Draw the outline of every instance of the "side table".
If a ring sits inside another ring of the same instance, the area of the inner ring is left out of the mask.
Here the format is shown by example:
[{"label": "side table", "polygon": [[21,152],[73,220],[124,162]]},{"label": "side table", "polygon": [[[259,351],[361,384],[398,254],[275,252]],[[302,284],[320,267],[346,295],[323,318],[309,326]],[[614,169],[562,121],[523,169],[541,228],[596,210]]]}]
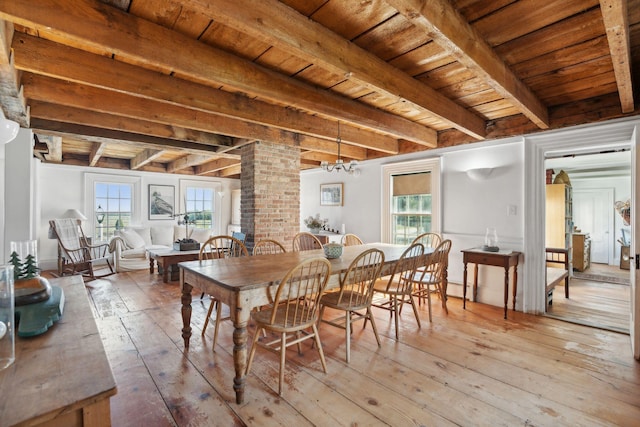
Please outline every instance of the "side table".
[{"label": "side table", "polygon": [[464,266],[463,281],[463,309],[466,309],[467,271],[467,263],[475,263],[474,273],[473,296],[474,303],[477,299],[478,275],[478,265],[482,265],[503,267],[505,271],[504,284],[504,319],[507,319],[508,296],[509,280],[509,269],[514,266],[512,299],[513,309],[515,312],[517,288],[517,268],[521,254],[521,252],[513,251],[504,251],[492,252],[484,251],[480,248],[462,249]]}]

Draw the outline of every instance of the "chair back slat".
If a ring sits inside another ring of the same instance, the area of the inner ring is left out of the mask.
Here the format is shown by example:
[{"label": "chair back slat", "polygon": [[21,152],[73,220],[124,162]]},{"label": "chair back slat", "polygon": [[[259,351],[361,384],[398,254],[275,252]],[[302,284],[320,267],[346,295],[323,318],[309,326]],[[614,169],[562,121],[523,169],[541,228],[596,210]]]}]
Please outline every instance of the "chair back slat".
[{"label": "chair back slat", "polygon": [[225,235],[221,235],[217,236],[214,236],[210,238],[200,247],[199,260],[222,258],[228,258],[244,256],[248,256],[248,251],[243,243],[239,240],[231,236]]},{"label": "chair back slat", "polygon": [[320,306],[319,301],[328,281],[331,270],[331,263],[324,258],[317,257],[305,260],[289,271],[281,281],[276,292],[271,310],[270,323],[279,325],[287,328],[316,323]]},{"label": "chair back slat", "polygon": [[396,288],[398,292],[407,294],[411,292],[412,286],[412,281],[416,274],[417,269],[424,264],[424,246],[420,243],[413,243],[410,247],[405,250],[394,266],[392,273],[387,284],[387,289],[389,289],[392,285],[397,284]]},{"label": "chair back slat", "polygon": [[356,235],[351,233],[347,233],[349,234],[346,234],[342,237],[341,242],[344,246],[348,246],[361,245],[363,244],[363,241]]},{"label": "chair back slat", "polygon": [[438,283],[442,281],[448,266],[448,259],[451,246],[451,240],[443,240],[432,253],[425,256],[426,261],[420,281],[424,283]]},{"label": "chair back slat", "polygon": [[263,239],[258,241],[253,248],[252,253],[254,255],[270,254],[285,253],[286,251],[285,247],[279,242],[275,240],[271,239]]},{"label": "chair back slat", "polygon": [[308,232],[300,232],[294,236],[292,244],[294,252],[308,250],[321,249],[323,246],[319,239],[312,234]]},{"label": "chair back slat", "polygon": [[420,235],[414,239],[412,243],[420,243],[424,245],[425,251],[430,248],[435,248],[439,246],[442,241],[442,237],[438,233],[428,232]]},{"label": "chair back slat", "polygon": [[373,294],[373,286],[381,271],[384,260],[384,253],[378,249],[369,249],[360,254],[354,259],[341,279],[338,303],[352,308],[370,305]]}]

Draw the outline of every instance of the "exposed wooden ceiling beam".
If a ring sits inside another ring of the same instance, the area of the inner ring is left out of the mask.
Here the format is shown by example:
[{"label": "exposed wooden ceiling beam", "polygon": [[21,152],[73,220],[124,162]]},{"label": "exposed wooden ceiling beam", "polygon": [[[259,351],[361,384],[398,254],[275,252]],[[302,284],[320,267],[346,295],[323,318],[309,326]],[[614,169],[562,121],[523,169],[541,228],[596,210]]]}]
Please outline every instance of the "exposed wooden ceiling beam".
[{"label": "exposed wooden ceiling beam", "polygon": [[[222,115],[228,117],[233,117],[264,125],[302,133],[321,138],[335,138],[337,127],[334,123],[322,118],[291,109],[270,104],[241,95],[227,92],[144,69],[109,58],[86,52],[43,39],[20,33],[14,37],[13,44],[16,55],[16,68],[24,71],[110,90],[117,90],[123,93]],[[341,125],[342,140],[347,143],[392,154],[397,154],[398,141],[392,137],[361,129],[354,126]],[[431,146],[435,146],[435,138]]]},{"label": "exposed wooden ceiling beam", "polygon": [[187,77],[191,80],[210,85],[216,84],[329,117],[342,120],[364,128],[371,129],[421,144],[433,142],[436,135],[433,130],[408,120],[327,91],[319,89],[200,42],[179,33],[118,10],[110,6],[88,0],[78,0],[71,3],[48,0],[34,0],[27,3],[10,0],[0,0],[0,17],[43,32],[68,40],[73,44],[85,45],[97,50],[111,52],[117,57],[154,69],[160,69]]},{"label": "exposed wooden ceiling beam", "polygon": [[542,102],[511,70],[507,65],[473,27],[466,22],[448,0],[431,0],[427,2],[419,0],[385,0],[416,26],[425,30],[433,40],[461,63],[476,73],[499,94],[508,100],[539,127],[545,129],[549,127],[548,110]]},{"label": "exposed wooden ceiling beam", "polygon": [[89,166],[95,166],[102,155],[102,154],[107,146],[107,144],[103,142],[98,142],[100,143],[94,143],[90,151],[89,158]]},{"label": "exposed wooden ceiling beam", "polygon": [[[337,145],[330,141],[250,123],[239,120],[158,102],[153,100],[134,97],[124,94],[40,76],[28,74],[23,78],[30,83],[26,86],[28,99],[50,102],[81,109],[112,114],[169,125],[173,124],[206,132],[217,132],[241,138],[263,140],[296,147],[323,150],[332,153],[337,152]],[[362,160],[366,155],[366,149],[345,145],[342,149],[352,157]]]},{"label": "exposed wooden ceiling beam", "polygon": [[240,160],[226,159],[217,159],[195,166],[195,175],[202,175],[220,171],[226,169],[230,167],[235,167],[240,165]]},{"label": "exposed wooden ceiling beam", "polygon": [[602,13],[608,41],[622,109],[622,113],[629,113],[634,111],[634,101],[632,85],[631,66],[630,41],[627,7],[627,0],[600,0],[600,7]]},{"label": "exposed wooden ceiling beam", "polygon": [[178,170],[189,168],[203,163],[211,160],[210,156],[198,155],[192,155],[194,154],[182,157],[171,162],[167,166],[167,171],[172,174]]},{"label": "exposed wooden ceiling beam", "polygon": [[32,121],[33,128],[40,134],[55,134],[63,136],[68,136],[73,135],[73,138],[80,140],[94,142],[102,142],[119,143],[163,150],[173,148],[177,150],[189,153],[199,154],[208,153],[212,156],[218,157],[239,158],[239,154],[225,153],[217,153],[216,147],[188,142],[182,142],[178,141],[122,132],[109,129],[104,129],[72,124],[55,122],[34,118]]},{"label": "exposed wooden ceiling beam", "polygon": [[243,0],[191,0],[190,5],[225,25],[269,43],[282,50],[295,52],[297,56],[339,75],[344,75],[355,82],[394,99],[400,98],[428,111],[454,127],[472,136],[482,139],[485,134],[485,124],[483,119],[447,98],[438,92],[342,37],[277,0],[265,0],[258,2],[251,2]]},{"label": "exposed wooden ceiling beam", "polygon": [[130,162],[130,167],[133,171],[141,168],[164,154],[165,150],[145,149],[134,157]]},{"label": "exposed wooden ceiling beam", "polygon": [[29,112],[20,83],[20,73],[15,69],[14,56],[11,47],[12,40],[14,33],[14,28],[13,23],[0,20],[0,106],[5,117],[9,119],[18,122],[22,127],[29,128]]},{"label": "exposed wooden ceiling beam", "polygon": [[31,117],[56,122],[68,123],[140,134],[161,138],[166,138],[196,143],[205,145],[218,146],[217,150],[211,151],[222,151],[221,147],[234,148],[232,138],[185,128],[162,124],[103,113],[90,111],[36,100],[30,100]]},{"label": "exposed wooden ceiling beam", "polygon": [[39,139],[41,143],[45,143],[48,147],[48,153],[44,154],[45,159],[50,162],[58,163],[62,162],[62,137],[53,135],[45,135],[39,134]]}]

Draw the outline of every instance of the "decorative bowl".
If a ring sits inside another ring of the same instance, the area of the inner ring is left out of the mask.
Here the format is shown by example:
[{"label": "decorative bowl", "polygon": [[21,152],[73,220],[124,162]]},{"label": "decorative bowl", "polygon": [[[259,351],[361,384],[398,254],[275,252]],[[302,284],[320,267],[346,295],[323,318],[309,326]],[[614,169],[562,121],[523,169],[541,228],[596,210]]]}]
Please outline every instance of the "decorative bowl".
[{"label": "decorative bowl", "polygon": [[323,246],[325,257],[330,259],[339,258],[342,254],[343,249],[343,245],[336,243],[328,243]]}]

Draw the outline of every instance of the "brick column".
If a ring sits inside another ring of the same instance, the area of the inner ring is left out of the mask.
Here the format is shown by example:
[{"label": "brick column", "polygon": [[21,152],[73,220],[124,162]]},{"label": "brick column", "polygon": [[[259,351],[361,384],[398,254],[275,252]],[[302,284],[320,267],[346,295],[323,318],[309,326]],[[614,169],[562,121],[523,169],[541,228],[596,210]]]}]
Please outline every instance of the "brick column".
[{"label": "brick column", "polygon": [[242,230],[246,235],[246,244],[250,251],[256,241],[267,238],[278,240],[289,250],[294,235],[299,232],[300,202],[300,150],[296,148],[261,141],[241,147],[241,224]]}]

